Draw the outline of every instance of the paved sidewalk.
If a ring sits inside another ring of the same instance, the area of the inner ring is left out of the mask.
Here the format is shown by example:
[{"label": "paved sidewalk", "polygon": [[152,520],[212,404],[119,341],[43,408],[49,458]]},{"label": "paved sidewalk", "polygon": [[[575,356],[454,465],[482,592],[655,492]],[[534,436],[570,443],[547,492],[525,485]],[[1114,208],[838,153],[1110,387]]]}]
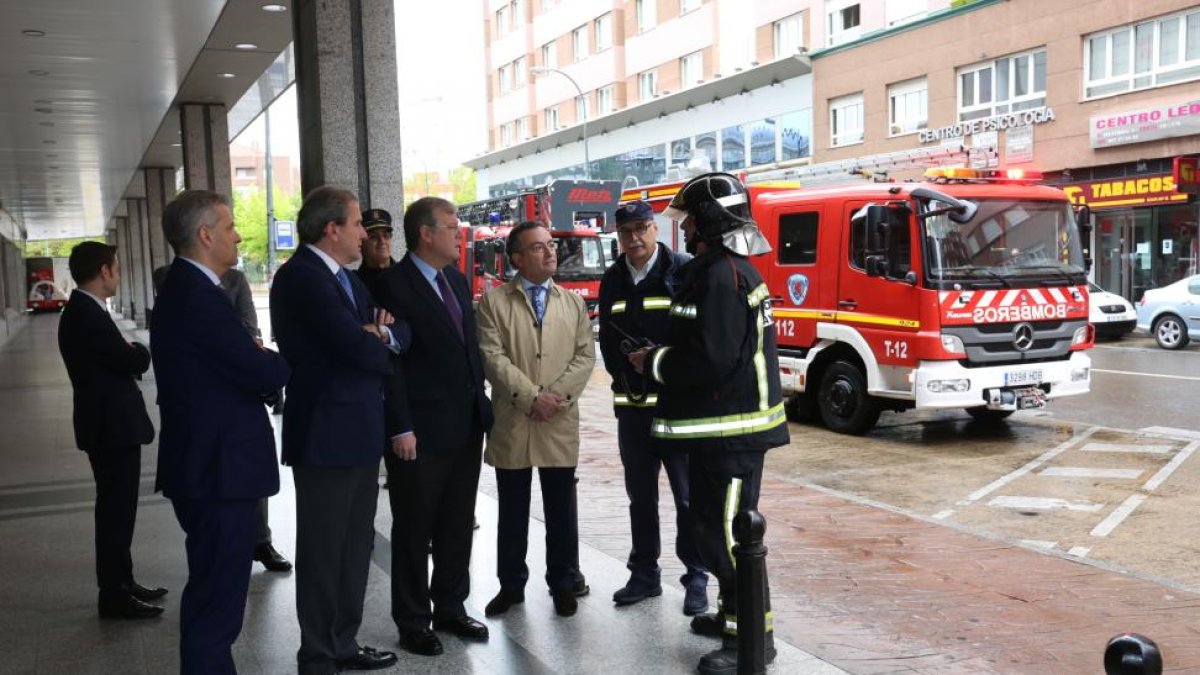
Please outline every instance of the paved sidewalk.
[{"label": "paved sidewalk", "polygon": [[[1132,631],[1151,636],[1162,648],[1168,672],[1200,672],[1200,596],[1077,561],[1034,551],[851,500],[800,483],[802,479],[767,472],[759,505],[768,521],[769,570],[778,637],[852,673],[1101,673],[1103,647],[1117,632]],[[582,541],[621,560],[629,553],[628,516],[606,374],[598,368],[582,400],[583,420],[579,494]],[[661,486],[664,580],[675,582],[682,569],[673,555],[674,515],[664,477]],[[494,473],[485,466],[480,490],[495,495]],[[613,589],[592,587],[594,593],[609,594]],[[804,426],[792,425],[793,434],[804,432]]]}]

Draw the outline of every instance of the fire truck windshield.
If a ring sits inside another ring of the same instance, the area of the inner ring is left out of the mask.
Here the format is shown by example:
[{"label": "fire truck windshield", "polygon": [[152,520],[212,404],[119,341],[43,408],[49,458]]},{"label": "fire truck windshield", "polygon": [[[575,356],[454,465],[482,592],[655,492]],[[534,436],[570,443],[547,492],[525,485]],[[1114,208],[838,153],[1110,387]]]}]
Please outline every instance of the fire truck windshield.
[{"label": "fire truck windshield", "polygon": [[[592,280],[601,278],[606,268],[601,238],[594,236],[575,236],[569,235],[555,238],[558,266],[554,278],[558,280]],[[510,279],[517,273],[510,265],[505,267],[505,276]]]},{"label": "fire truck windshield", "polygon": [[[983,199],[977,202],[978,210],[967,223],[955,223],[947,214],[933,215],[924,220],[924,253],[927,278],[934,287],[959,285],[969,287],[1078,285],[1086,282],[1082,250],[1074,214],[1068,203],[1055,201]],[[931,202],[923,205],[928,212],[945,207],[939,202]]]}]

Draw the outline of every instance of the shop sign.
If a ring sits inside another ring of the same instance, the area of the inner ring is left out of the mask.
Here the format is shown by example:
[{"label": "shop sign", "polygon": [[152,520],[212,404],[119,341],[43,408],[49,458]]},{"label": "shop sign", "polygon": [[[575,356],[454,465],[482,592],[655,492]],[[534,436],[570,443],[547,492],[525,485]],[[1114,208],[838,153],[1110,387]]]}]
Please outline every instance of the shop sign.
[{"label": "shop sign", "polygon": [[928,143],[956,137],[964,137],[980,133],[998,131],[1054,121],[1056,117],[1051,107],[1043,107],[975,120],[970,120],[934,129],[920,130],[918,137],[920,143]]},{"label": "shop sign", "polygon": [[1186,202],[1188,195],[1177,192],[1174,178],[1170,174],[1093,181],[1067,184],[1060,187],[1074,205],[1088,205],[1093,209],[1142,206],[1165,203]]},{"label": "shop sign", "polygon": [[1102,148],[1196,134],[1200,134],[1200,100],[1199,100],[1089,118],[1091,148]]},{"label": "shop sign", "polygon": [[1173,161],[1173,178],[1179,192],[1188,193],[1200,193],[1200,176],[1197,171],[1200,159],[1195,157],[1176,157]]},{"label": "shop sign", "polygon": [[1034,162],[1034,140],[1032,127],[1025,126],[1009,130],[1006,134],[1006,146],[1005,163],[1009,165]]}]

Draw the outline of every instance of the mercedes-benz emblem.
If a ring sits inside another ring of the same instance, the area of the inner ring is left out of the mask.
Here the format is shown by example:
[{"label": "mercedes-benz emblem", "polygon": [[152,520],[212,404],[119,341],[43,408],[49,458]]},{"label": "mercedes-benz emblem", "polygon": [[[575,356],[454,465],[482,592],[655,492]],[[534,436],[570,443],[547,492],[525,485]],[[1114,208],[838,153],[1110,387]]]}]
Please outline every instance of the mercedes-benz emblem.
[{"label": "mercedes-benz emblem", "polygon": [[1034,330],[1031,324],[1025,322],[1016,325],[1013,331],[1013,338],[1012,343],[1015,349],[1021,352],[1025,352],[1033,346],[1034,342]]}]

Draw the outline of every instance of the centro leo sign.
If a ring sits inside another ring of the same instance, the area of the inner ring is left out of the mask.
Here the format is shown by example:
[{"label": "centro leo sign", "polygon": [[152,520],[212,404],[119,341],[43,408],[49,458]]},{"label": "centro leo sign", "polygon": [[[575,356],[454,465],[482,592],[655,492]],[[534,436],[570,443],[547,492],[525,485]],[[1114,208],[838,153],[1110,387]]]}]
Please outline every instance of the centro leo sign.
[{"label": "centro leo sign", "polygon": [[1200,100],[1199,100],[1089,118],[1091,148],[1102,148],[1196,134],[1200,134]]}]

